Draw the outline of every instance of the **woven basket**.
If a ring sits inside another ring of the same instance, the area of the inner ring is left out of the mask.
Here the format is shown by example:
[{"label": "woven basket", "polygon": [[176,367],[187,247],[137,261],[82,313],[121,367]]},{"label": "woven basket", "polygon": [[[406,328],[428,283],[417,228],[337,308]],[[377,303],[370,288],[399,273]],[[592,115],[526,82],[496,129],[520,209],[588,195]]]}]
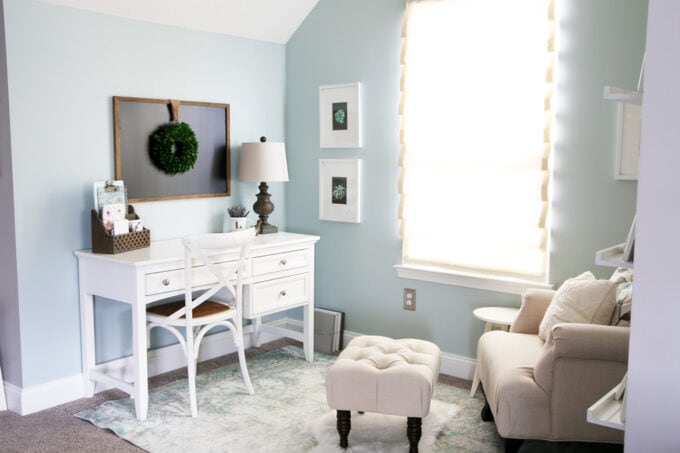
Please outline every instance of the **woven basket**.
[{"label": "woven basket", "polygon": [[[96,210],[92,209],[91,214],[92,248],[92,252],[97,253],[114,254],[147,247],[150,245],[150,230],[145,228],[141,231],[118,235],[113,235],[107,232]],[[127,205],[128,213],[125,217],[129,220],[133,220],[139,218],[135,213],[132,205]]]}]

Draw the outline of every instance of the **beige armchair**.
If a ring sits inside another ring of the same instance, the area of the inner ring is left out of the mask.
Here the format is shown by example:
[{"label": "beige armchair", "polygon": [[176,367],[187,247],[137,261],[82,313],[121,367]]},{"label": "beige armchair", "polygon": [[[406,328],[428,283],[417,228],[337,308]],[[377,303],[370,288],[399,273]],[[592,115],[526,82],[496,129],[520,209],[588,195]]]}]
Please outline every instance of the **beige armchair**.
[{"label": "beige armchair", "polygon": [[544,343],[537,335],[542,318],[551,301],[554,290],[532,290],[524,291],[520,311],[509,332],[491,331],[481,336],[478,345],[478,372],[487,402],[482,412],[482,419],[486,421],[494,420],[499,434],[506,439],[506,452],[516,452],[525,439],[539,439],[555,441],[574,441],[623,443],[623,432],[586,422],[586,409],[618,383],[625,374],[627,367],[629,328],[595,324],[556,324]]}]

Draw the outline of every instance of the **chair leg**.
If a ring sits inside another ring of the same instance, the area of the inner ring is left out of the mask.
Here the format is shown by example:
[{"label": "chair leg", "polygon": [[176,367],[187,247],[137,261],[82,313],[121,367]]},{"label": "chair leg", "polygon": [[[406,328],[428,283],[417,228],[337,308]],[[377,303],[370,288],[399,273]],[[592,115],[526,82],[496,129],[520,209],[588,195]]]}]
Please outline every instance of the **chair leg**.
[{"label": "chair leg", "polygon": [[339,434],[339,446],[345,450],[348,446],[348,435],[351,429],[351,415],[350,411],[346,410],[337,410],[336,416],[337,420],[337,430]]},{"label": "chair leg", "polygon": [[196,362],[191,356],[188,360],[188,368],[187,366],[188,376],[191,417],[197,417],[197,405],[196,382]]},{"label": "chair leg", "polygon": [[419,417],[407,417],[407,435],[409,442],[409,453],[418,453],[418,444],[421,437],[422,431],[422,419]]},{"label": "chair leg", "polygon": [[197,406],[196,383],[196,373],[197,361],[193,353],[194,345],[193,336],[191,331],[187,331],[187,348],[186,352],[187,360],[187,368],[189,391],[191,417],[197,417]]},{"label": "chair leg", "polygon": [[238,352],[239,362],[241,373],[247,390],[250,395],[255,393],[249,374],[247,367],[244,348],[244,343],[242,335],[242,329],[233,330],[234,340],[237,346]]}]

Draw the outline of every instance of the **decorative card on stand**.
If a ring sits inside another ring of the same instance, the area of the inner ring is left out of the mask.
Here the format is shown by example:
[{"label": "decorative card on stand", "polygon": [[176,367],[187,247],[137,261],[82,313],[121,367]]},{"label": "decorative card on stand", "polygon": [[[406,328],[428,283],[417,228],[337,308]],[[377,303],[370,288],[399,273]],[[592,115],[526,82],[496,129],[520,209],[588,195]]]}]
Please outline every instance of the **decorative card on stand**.
[{"label": "decorative card on stand", "polygon": [[134,220],[129,220],[129,231],[132,232],[138,232],[143,231],[144,227],[143,225],[143,221],[140,219],[132,219]]},{"label": "decorative card on stand", "polygon": [[117,236],[118,235],[125,234],[129,233],[129,221],[126,219],[120,219],[113,222],[113,234]]},{"label": "decorative card on stand", "polygon": [[126,212],[126,205],[118,203],[116,204],[106,204],[101,207],[101,219],[107,231],[111,231],[111,230],[117,221],[125,220]]},{"label": "decorative card on stand", "polygon": [[96,210],[103,219],[102,207],[106,205],[118,204],[127,205],[127,194],[123,181],[115,181],[112,179],[94,183],[94,205]]}]

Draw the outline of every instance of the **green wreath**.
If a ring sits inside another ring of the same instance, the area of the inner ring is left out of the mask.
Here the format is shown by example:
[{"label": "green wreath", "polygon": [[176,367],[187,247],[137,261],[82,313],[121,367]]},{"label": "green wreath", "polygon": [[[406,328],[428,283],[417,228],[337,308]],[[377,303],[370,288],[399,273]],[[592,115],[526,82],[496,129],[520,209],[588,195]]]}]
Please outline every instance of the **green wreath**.
[{"label": "green wreath", "polygon": [[198,154],[198,142],[194,132],[188,124],[183,122],[173,122],[161,126],[150,136],[150,152],[151,158],[155,165],[166,173],[173,175],[185,173],[194,167]]}]

